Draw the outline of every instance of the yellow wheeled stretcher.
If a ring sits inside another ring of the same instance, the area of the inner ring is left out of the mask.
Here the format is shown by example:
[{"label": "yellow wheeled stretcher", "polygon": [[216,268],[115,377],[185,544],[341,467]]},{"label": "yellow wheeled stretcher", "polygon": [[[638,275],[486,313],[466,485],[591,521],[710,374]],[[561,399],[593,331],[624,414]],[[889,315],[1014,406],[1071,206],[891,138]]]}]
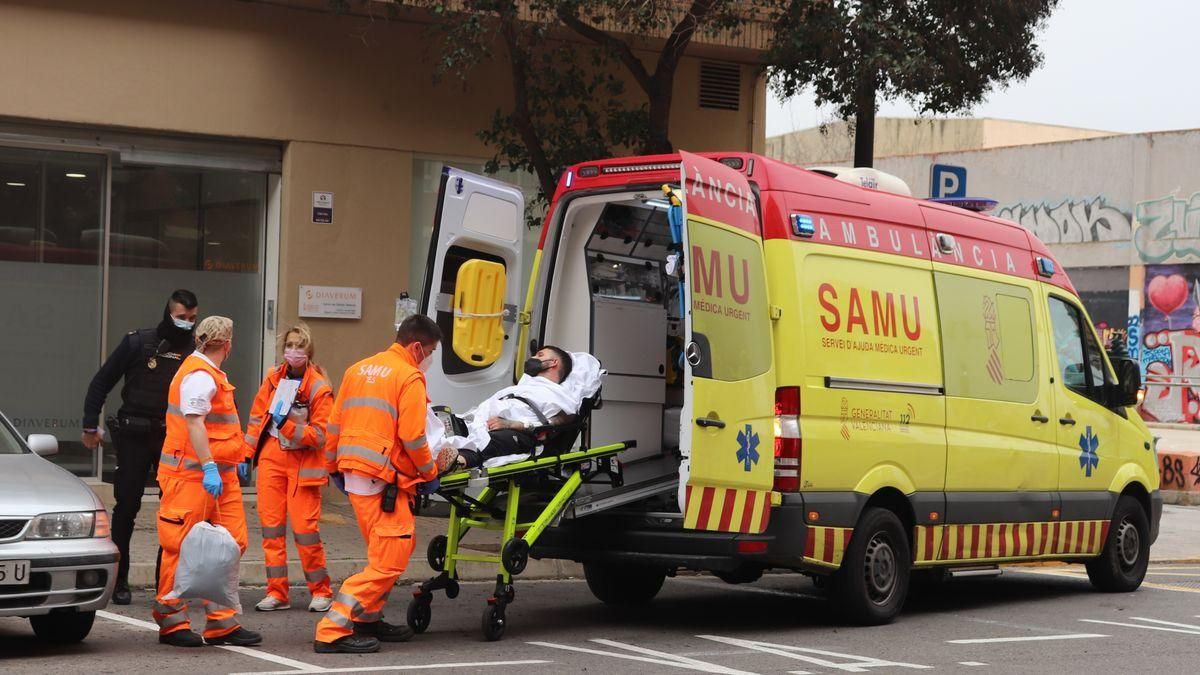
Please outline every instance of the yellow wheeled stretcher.
[{"label": "yellow wheeled stretcher", "polygon": [[[541,441],[539,451],[526,460],[493,468],[462,471],[443,476],[435,493],[450,505],[447,535],[434,537],[427,547],[427,561],[438,574],[418,587],[407,609],[407,623],[417,634],[426,631],[431,623],[433,591],[444,590],[448,598],[453,599],[459,594],[457,564],[461,562],[493,563],[497,565],[495,589],[487,601],[481,624],[484,637],[490,641],[501,639],[506,626],[505,609],[515,598],[513,578],[525,569],[532,548],[541,534],[558,519],[582,484],[599,483],[620,487],[623,481],[616,454],[637,445],[633,440],[592,448],[587,447],[587,424],[592,408],[600,406],[598,393],[584,401],[578,414],[564,424],[537,428],[533,431]],[[460,544],[468,532],[474,528],[501,531],[500,553],[496,555],[460,553]],[[580,448],[572,448],[577,438],[585,439]],[[481,490],[473,497],[468,491]]]}]

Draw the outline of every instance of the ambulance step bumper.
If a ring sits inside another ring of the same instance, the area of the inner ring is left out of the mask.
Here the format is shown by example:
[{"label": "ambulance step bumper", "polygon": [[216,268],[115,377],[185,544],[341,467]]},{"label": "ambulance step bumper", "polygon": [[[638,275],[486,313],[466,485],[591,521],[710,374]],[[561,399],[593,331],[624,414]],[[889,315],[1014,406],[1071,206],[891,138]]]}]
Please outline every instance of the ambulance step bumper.
[{"label": "ambulance step bumper", "polygon": [[681,519],[666,524],[660,514],[644,514],[652,519],[621,514],[610,516],[603,514],[573,521],[564,520],[562,524],[546,531],[531,551],[532,557],[565,559],[580,562],[612,562],[702,571],[731,572],[744,569],[747,564],[767,567],[800,568],[807,534],[803,506],[773,508],[768,530],[761,534],[749,534],[684,530]]}]

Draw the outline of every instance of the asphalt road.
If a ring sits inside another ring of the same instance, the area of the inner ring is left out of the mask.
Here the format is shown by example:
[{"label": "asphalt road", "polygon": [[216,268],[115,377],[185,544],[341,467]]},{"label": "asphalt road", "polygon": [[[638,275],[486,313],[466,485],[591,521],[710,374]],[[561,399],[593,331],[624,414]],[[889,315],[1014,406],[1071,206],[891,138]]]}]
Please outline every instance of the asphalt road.
[{"label": "asphalt road", "polygon": [[[210,647],[186,650],[157,645],[146,594],[136,595],[133,606],[108,608],[85,643],[66,649],[39,643],[22,619],[0,619],[0,671],[27,673],[238,673],[455,671],[504,674],[581,672],[640,673],[823,673],[922,670],[1012,672],[1115,672],[1194,673],[1200,670],[1200,564],[1154,565],[1145,587],[1133,594],[1111,595],[1093,592],[1079,566],[1007,568],[1001,578],[959,580],[910,598],[906,612],[893,625],[871,628],[847,627],[832,619],[825,600],[803,576],[771,575],[752,585],[732,586],[708,577],[672,578],[652,605],[633,611],[618,611],[595,602],[583,581],[518,581],[516,603],[508,609],[508,629],[501,642],[487,643],[480,638],[480,615],[491,584],[465,583],[458,599],[435,598],[431,629],[410,643],[387,645],[377,655],[316,655],[310,648],[316,616],[299,609],[269,614],[247,613],[244,624],[265,634],[263,647],[248,649]],[[409,594],[399,587],[391,600],[389,620],[402,622]],[[261,597],[262,590],[247,589],[242,602],[249,608]],[[304,590],[296,590],[293,601],[307,600]]]}]

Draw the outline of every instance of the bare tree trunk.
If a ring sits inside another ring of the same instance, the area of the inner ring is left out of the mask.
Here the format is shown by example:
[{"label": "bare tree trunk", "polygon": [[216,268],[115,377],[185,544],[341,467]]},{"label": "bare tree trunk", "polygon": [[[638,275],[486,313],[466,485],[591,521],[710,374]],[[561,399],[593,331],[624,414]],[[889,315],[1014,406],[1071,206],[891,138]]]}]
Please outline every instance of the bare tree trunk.
[{"label": "bare tree trunk", "polygon": [[873,167],[876,106],[876,92],[877,84],[875,72],[861,74],[855,97],[855,138],[854,167]]}]

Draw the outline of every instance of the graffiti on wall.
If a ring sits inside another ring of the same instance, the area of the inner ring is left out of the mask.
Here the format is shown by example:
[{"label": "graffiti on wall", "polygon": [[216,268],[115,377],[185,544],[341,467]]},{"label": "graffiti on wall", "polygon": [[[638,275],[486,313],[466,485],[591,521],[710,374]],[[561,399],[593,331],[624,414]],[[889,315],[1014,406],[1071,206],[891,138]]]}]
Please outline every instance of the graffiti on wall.
[{"label": "graffiti on wall", "polygon": [[1142,408],[1142,416],[1151,421],[1175,423],[1200,423],[1200,265],[1162,265],[1147,267],[1144,294],[1147,304],[1141,317],[1141,361],[1146,383],[1146,395]]},{"label": "graffiti on wall", "polygon": [[1000,207],[994,213],[997,217],[1018,222],[1048,244],[1114,241],[1128,241],[1132,235],[1132,224],[1131,215],[1106,203],[1104,196],[1089,199],[1075,200],[1065,200],[1055,204],[1045,202],[1037,204],[1019,203]]},{"label": "graffiti on wall", "polygon": [[1135,208],[1136,219],[1139,225],[1134,236],[1135,245],[1143,261],[1150,263],[1160,263],[1174,257],[1178,259],[1200,258],[1200,192],[1194,192],[1189,199],[1177,198],[1171,195],[1158,199],[1139,202]]}]

